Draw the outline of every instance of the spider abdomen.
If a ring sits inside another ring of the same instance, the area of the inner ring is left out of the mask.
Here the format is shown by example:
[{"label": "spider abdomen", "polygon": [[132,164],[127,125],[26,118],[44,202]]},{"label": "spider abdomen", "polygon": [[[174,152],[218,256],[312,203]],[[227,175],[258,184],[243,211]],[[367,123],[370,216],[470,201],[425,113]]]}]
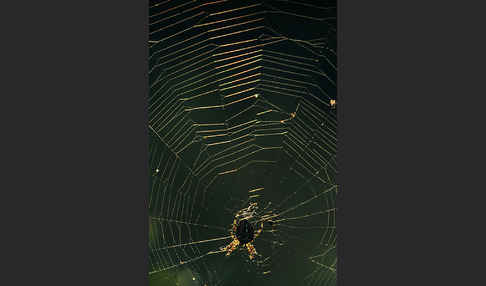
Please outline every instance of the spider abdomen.
[{"label": "spider abdomen", "polygon": [[254,228],[245,218],[238,223],[236,230],[236,234],[235,234],[240,243],[241,244],[245,244],[252,241],[254,237]]}]

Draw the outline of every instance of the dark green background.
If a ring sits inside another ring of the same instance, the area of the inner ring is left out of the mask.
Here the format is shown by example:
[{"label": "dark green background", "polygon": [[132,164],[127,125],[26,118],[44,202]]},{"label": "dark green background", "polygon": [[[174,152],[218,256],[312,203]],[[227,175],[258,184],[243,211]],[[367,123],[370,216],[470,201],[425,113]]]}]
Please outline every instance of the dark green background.
[{"label": "dark green background", "polygon": [[[315,231],[279,229],[283,236],[276,238],[267,233],[267,225],[260,237],[274,243],[284,243],[276,249],[257,239],[255,245],[257,251],[266,257],[271,255],[270,264],[262,267],[248,261],[248,254],[244,251],[237,251],[228,258],[220,254],[208,256],[199,261],[176,267],[149,276],[150,285],[205,285],[200,281],[222,285],[308,285],[335,285],[335,274],[320,270],[319,279],[303,282],[303,278],[316,269],[316,264],[311,263],[307,257],[319,254],[333,246],[319,244],[321,233]],[[259,202],[262,207],[271,201],[274,206],[298,189],[298,194],[285,203],[282,208],[295,206],[323,190],[335,184],[335,172],[329,172],[332,184],[323,184],[297,162],[303,163],[299,156],[289,156],[280,151],[266,153],[255,158],[262,160],[276,160],[277,164],[255,164],[241,170],[237,173],[219,177],[211,185],[206,197],[199,197],[194,211],[200,215],[200,221],[206,224],[230,228],[235,211],[247,206],[244,202],[248,199],[248,190],[257,187],[264,186],[265,190]],[[290,38],[301,39],[324,38],[325,45],[315,51],[322,54],[336,66],[336,57],[329,49],[336,51],[336,3],[323,1],[306,1],[329,9],[317,10],[309,6],[281,1],[245,1],[245,6],[258,3],[263,5],[255,8],[256,12],[272,10],[271,7],[304,15],[331,19],[324,21],[315,21],[281,13],[263,13],[265,24]],[[188,172],[190,164],[183,159],[179,159],[155,131],[149,129],[150,139],[150,154],[151,192],[161,200],[164,178],[158,178],[154,171],[160,167],[160,158],[171,158],[172,162],[181,162],[181,178]],[[149,104],[156,102],[163,92],[156,92],[164,82],[156,80],[160,77],[164,78],[166,71],[171,69],[156,58],[164,55],[166,47],[185,38],[178,36],[166,42],[151,47],[150,69],[155,68],[150,75],[151,97]],[[321,210],[335,207],[335,192],[331,192],[298,209],[293,216],[304,215]],[[316,114],[317,121],[297,114],[309,132],[318,129],[321,123],[326,121],[326,115],[335,118],[336,111],[315,101],[321,115]],[[204,1],[197,1],[193,4],[184,5],[188,1],[171,1],[171,3],[151,8],[150,13],[156,21],[156,15],[165,9],[172,9],[181,13],[189,7],[196,7]],[[299,153],[322,152],[319,148],[327,148],[326,142],[317,137],[301,138],[306,143],[303,150],[299,150],[295,155]],[[219,122],[228,115],[216,110],[202,113],[194,112],[190,114],[190,119]],[[307,80],[325,91],[330,98],[336,99],[336,87],[322,77],[317,76]],[[277,51],[306,57],[313,56],[294,43],[286,43],[276,44]],[[295,110],[300,100],[287,100],[268,93],[264,95],[272,102],[284,107],[288,112]],[[194,240],[201,240],[228,235],[228,231],[197,231]],[[335,83],[336,79],[336,70],[321,57],[316,67],[325,72]],[[161,237],[163,230],[150,220],[149,244]],[[228,244],[231,240],[223,240],[213,243],[198,245],[203,253]],[[258,143],[265,146],[282,145],[282,139],[276,139],[271,136],[258,139]],[[299,225],[327,225],[328,216],[317,216]],[[159,40],[179,31],[175,29],[166,28],[163,33],[152,33],[150,40]],[[327,265],[332,265],[337,256],[334,248],[326,258],[318,261]],[[225,9],[238,8],[244,4],[239,1],[230,1],[226,4]],[[156,203],[149,205],[149,215],[155,215],[159,210]],[[197,105],[211,105],[216,104],[210,100],[201,99]],[[173,197],[177,197],[177,187],[165,191]],[[199,150],[195,148],[188,151],[188,157],[195,157]],[[151,32],[164,27],[162,23],[151,26]],[[183,179],[177,178],[175,186],[181,186]],[[233,41],[244,40],[245,36],[236,36]],[[259,275],[264,271],[271,271],[270,275]],[[213,277],[208,277],[208,272],[214,272]],[[297,74],[294,80],[303,80]],[[312,93],[321,96],[315,88]],[[335,224],[335,215],[329,219]],[[186,80],[190,77],[186,76],[178,80]],[[172,165],[167,160],[162,164]],[[237,108],[227,112],[238,112]],[[327,240],[336,241],[333,236]],[[299,130],[299,125],[291,127]],[[177,23],[176,17],[171,23]],[[264,34],[272,34],[267,30]],[[172,61],[171,66],[178,62]],[[334,150],[328,150],[335,155]]]}]

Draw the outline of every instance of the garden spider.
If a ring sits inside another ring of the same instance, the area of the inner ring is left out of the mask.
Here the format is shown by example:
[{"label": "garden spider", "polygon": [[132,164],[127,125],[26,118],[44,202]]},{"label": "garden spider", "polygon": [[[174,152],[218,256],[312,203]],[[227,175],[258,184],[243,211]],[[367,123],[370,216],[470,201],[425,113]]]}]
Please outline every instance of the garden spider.
[{"label": "garden spider", "polygon": [[255,232],[253,226],[247,220],[252,217],[255,212],[253,209],[256,208],[256,203],[249,205],[249,207],[241,211],[237,214],[234,220],[231,232],[231,236],[233,240],[230,244],[226,246],[221,248],[222,251],[227,251],[226,256],[228,256],[240,245],[247,248],[249,255],[251,261],[257,253],[255,248],[252,243],[256,237],[258,237],[263,230],[263,222],[261,222],[261,227]]}]

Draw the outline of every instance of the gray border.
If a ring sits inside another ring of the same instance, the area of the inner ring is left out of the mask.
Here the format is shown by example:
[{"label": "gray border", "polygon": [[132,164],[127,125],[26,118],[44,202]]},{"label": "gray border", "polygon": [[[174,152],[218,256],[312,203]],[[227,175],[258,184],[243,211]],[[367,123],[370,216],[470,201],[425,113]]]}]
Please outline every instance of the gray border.
[{"label": "gray border", "polygon": [[[464,214],[484,207],[474,206],[485,201],[477,198],[473,204],[467,199],[484,184],[476,174],[484,169],[468,162],[484,154],[484,140],[475,137],[484,135],[484,116],[483,105],[474,101],[485,88],[479,79],[484,72],[473,72],[471,68],[484,58],[484,44],[474,40],[484,33],[484,17],[480,15],[484,9],[467,3],[449,3],[434,1],[354,1],[339,1],[338,19],[339,47],[339,88],[338,92],[340,189],[346,198],[338,200],[339,214],[337,227],[339,234],[339,256],[338,285],[342,285],[388,285],[483,285],[484,277],[472,279],[473,270],[481,267],[470,262],[469,256],[479,252],[471,231],[478,228],[468,224],[472,217],[465,218]],[[342,272],[344,256],[346,272]],[[344,248],[343,233],[347,239]],[[343,204],[347,210],[343,217]],[[485,225],[483,220],[476,225]]]},{"label": "gray border", "polygon": [[[54,1],[13,2],[2,6],[3,17],[14,16],[3,27],[9,30],[2,39],[3,68],[7,67],[3,74],[1,97],[13,102],[0,104],[12,113],[7,120],[1,120],[10,126],[11,135],[5,128],[1,138],[10,138],[11,146],[2,146],[10,158],[2,157],[2,162],[10,161],[1,180],[9,185],[1,187],[2,196],[8,192],[12,196],[8,201],[10,216],[2,215],[9,223],[2,223],[2,258],[4,267],[0,280],[1,285],[148,285],[148,269],[147,248],[148,224],[146,203],[148,191],[148,138],[147,133],[148,59],[148,1]],[[13,47],[8,52],[3,48]]]}]

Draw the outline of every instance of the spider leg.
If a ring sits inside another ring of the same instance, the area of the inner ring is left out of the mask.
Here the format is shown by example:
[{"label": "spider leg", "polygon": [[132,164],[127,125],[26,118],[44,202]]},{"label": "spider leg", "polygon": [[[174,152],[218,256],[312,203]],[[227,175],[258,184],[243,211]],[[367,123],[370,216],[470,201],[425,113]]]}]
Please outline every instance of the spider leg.
[{"label": "spider leg", "polygon": [[250,260],[253,260],[255,255],[257,254],[255,247],[250,243],[247,243],[246,246],[249,253],[249,256]]},{"label": "spider leg", "polygon": [[237,219],[235,218],[233,222],[232,230],[232,234],[234,237],[235,232],[236,234],[237,226]]},{"label": "spider leg", "polygon": [[254,235],[254,239],[258,237],[261,233],[263,230],[263,222],[261,222],[261,224],[260,229],[256,231]]},{"label": "spider leg", "polygon": [[229,245],[222,249],[223,251],[227,251],[226,256],[229,256],[238,246],[239,245],[239,241],[236,239],[234,239]]},{"label": "spider leg", "polygon": [[236,234],[237,224],[237,219],[235,218],[233,222],[232,228],[231,231],[231,236],[233,240],[232,239],[231,243],[224,247],[221,247],[220,250],[223,251],[227,251],[226,256],[228,256],[238,247],[240,243],[235,234]]}]

